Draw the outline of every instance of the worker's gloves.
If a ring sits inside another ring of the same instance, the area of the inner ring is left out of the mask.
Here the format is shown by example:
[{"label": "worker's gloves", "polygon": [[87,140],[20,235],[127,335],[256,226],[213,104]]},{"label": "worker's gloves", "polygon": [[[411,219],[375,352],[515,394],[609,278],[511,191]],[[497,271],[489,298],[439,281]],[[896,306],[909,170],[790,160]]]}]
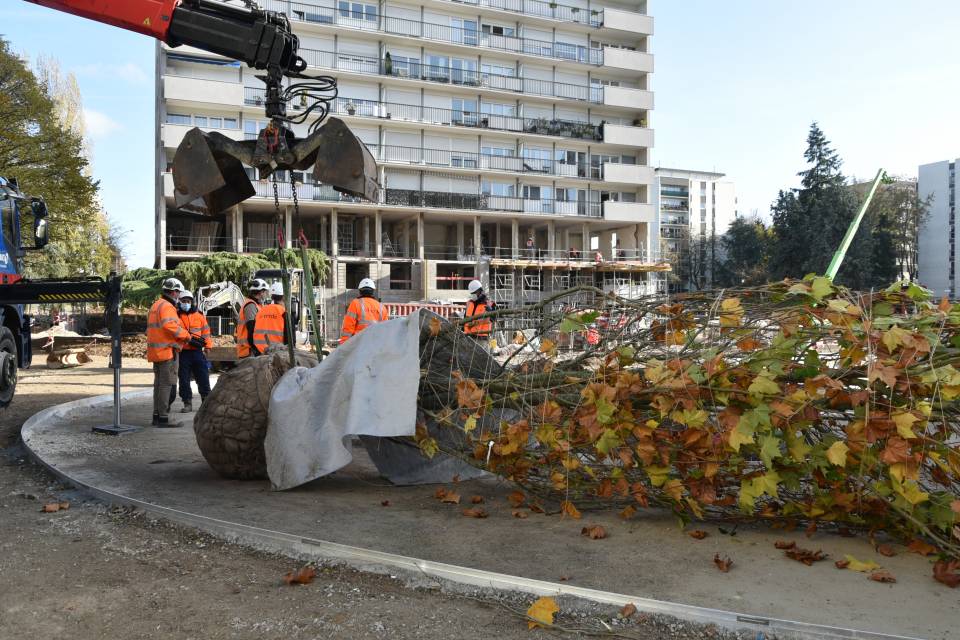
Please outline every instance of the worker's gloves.
[{"label": "worker's gloves", "polygon": [[200,338],[196,337],[192,337],[189,342],[189,345],[197,349],[204,349],[205,345],[204,341]]}]

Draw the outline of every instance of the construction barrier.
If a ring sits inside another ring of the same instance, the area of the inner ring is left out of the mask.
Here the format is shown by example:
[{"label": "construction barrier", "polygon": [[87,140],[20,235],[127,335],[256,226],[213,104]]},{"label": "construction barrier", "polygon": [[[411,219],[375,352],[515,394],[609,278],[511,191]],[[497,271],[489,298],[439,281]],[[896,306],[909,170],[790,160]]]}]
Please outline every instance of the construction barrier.
[{"label": "construction barrier", "polygon": [[434,304],[412,303],[389,303],[383,303],[386,308],[391,318],[407,316],[421,309],[427,309],[445,318],[451,318],[457,313],[462,314],[465,308],[463,305],[455,304]]}]

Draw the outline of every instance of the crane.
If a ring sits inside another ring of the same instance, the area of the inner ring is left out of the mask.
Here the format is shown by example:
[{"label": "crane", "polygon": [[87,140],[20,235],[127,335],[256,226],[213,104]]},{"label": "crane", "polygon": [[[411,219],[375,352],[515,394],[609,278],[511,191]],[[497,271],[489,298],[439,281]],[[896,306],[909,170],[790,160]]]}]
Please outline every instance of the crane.
[{"label": "crane", "polygon": [[[378,196],[377,169],[373,156],[340,119],[330,118],[321,126],[328,112],[328,103],[336,97],[336,79],[328,76],[306,76],[307,63],[298,55],[299,43],[285,14],[262,9],[252,0],[108,0],[25,0],[32,3],[153,37],[173,47],[190,46],[246,63],[265,74],[256,76],[266,84],[265,112],[269,122],[252,141],[236,141],[216,132],[204,132],[197,127],[188,132],[179,146],[173,161],[174,197],[177,207],[202,202],[193,206],[214,214],[253,196],[255,190],[242,165],[257,168],[262,178],[282,170],[305,170],[314,167],[313,178],[340,191],[376,202]],[[309,136],[298,140],[290,125],[303,123],[313,117]],[[293,100],[306,105],[297,115],[287,115],[287,104]],[[300,80],[283,85],[285,79]]]}]

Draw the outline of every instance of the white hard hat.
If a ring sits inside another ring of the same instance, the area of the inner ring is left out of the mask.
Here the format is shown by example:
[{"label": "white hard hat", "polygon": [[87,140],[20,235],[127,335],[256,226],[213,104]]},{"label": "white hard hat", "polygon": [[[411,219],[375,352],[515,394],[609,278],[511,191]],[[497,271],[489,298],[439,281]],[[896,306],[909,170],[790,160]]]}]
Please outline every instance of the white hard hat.
[{"label": "white hard hat", "polygon": [[254,278],[256,279],[251,280],[248,286],[248,291],[263,291],[269,289],[269,286],[264,279]]},{"label": "white hard hat", "polygon": [[179,297],[181,299],[188,298],[193,299],[194,296],[190,290],[182,290]]},{"label": "white hard hat", "polygon": [[162,288],[165,290],[182,292],[185,290],[182,283],[179,279],[175,278],[167,278],[162,284]]},{"label": "white hard hat", "polygon": [[275,282],[269,287],[271,296],[284,296],[283,286],[282,282]]},{"label": "white hard hat", "polygon": [[472,294],[483,288],[482,284],[479,280],[475,280],[470,281],[468,285],[468,292]]},{"label": "white hard hat", "polygon": [[358,288],[359,290],[368,289],[376,289],[376,286],[373,280],[369,278],[365,278],[360,281]]}]

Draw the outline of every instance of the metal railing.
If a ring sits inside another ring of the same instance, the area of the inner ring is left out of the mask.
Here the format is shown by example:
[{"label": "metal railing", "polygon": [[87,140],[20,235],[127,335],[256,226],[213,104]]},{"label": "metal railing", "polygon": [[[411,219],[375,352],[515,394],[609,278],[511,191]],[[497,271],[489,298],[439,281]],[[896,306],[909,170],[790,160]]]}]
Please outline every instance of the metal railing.
[{"label": "metal railing", "polygon": [[530,199],[514,196],[502,196],[486,194],[457,193],[387,188],[385,192],[384,204],[393,206],[496,211],[543,215],[556,215],[599,218],[602,214],[601,202],[577,201],[566,201],[551,199]]},{"label": "metal railing", "polygon": [[[328,185],[307,184],[297,184],[297,193],[299,201],[346,202],[360,203],[365,201],[361,198],[340,193]],[[269,180],[252,180],[256,197],[273,199],[273,183]],[[281,199],[292,199],[292,188],[290,183],[286,181],[278,181],[277,185],[278,195]]]},{"label": "metal railing", "polygon": [[204,236],[192,236],[166,235],[166,251],[175,252],[191,252],[189,253],[212,252],[226,250],[232,250],[234,239],[226,237]]},{"label": "metal railing", "polygon": [[[586,122],[489,114],[473,110],[453,109],[360,99],[340,96],[331,103],[331,114],[419,122],[423,123],[485,129],[603,141],[603,126]],[[266,91],[260,88],[259,93],[247,95],[257,99],[262,106]]]},{"label": "metal railing", "polygon": [[472,5],[486,7],[565,22],[573,22],[598,27],[603,26],[603,10],[591,10],[543,0],[451,0],[458,4]]},{"label": "metal railing", "polygon": [[472,152],[398,146],[394,145],[367,145],[379,162],[388,163],[464,169],[489,170],[598,180],[602,174],[601,169],[585,163],[571,164],[551,159],[535,158],[519,156],[505,156]]},{"label": "metal railing", "polygon": [[476,71],[476,69],[424,64],[418,61],[396,60],[389,58],[382,59],[375,57],[301,48],[299,52],[309,66],[374,75],[382,75],[455,85],[503,90],[532,95],[562,98],[599,103],[603,103],[604,87],[600,85],[587,85],[564,83]]},{"label": "metal railing", "polygon": [[[480,31],[475,19],[468,25],[460,27],[382,15],[333,6],[299,2],[286,2],[282,0],[267,0],[265,8],[285,12],[291,20],[317,24],[332,25],[470,46],[520,53],[549,58],[582,62],[595,65],[603,65],[603,50],[570,43],[559,43],[515,36],[497,35]],[[590,11],[573,7],[564,7],[567,11],[554,11],[551,15],[543,11],[533,14],[543,17],[554,17],[554,15],[591,16]],[[535,10],[541,5],[550,6],[547,2],[522,2]],[[585,21],[571,19],[572,22],[589,23]]]}]

